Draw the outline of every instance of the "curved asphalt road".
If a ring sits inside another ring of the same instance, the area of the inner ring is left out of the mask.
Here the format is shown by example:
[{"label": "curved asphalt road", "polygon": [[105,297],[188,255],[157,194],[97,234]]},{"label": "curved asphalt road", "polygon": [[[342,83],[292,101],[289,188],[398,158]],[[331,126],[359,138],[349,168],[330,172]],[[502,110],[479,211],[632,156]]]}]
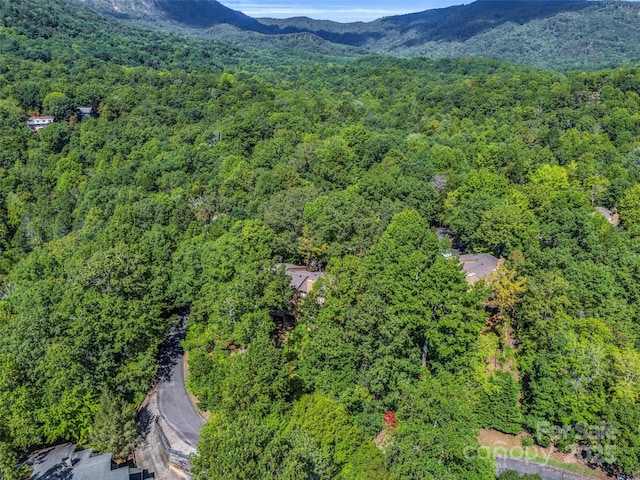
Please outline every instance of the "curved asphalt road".
[{"label": "curved asphalt road", "polygon": [[517,458],[502,457],[498,456],[495,458],[496,466],[496,473],[498,474],[506,470],[513,470],[521,474],[539,474],[545,480],[593,480],[593,478],[581,475],[548,465]]},{"label": "curved asphalt road", "polygon": [[200,431],[205,422],[196,410],[186,389],[185,382],[185,359],[184,352],[180,344],[185,335],[186,315],[181,324],[168,339],[163,348],[166,353],[164,365],[166,369],[165,374],[158,384],[158,409],[160,414],[178,437],[184,442],[195,449],[200,438]]}]

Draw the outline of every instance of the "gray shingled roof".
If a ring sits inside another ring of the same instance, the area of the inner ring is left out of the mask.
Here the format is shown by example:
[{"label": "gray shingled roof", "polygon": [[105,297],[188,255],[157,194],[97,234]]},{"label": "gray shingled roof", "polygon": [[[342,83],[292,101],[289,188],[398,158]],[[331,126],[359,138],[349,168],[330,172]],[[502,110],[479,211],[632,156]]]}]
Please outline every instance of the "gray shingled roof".
[{"label": "gray shingled roof", "polygon": [[324,272],[312,272],[307,270],[306,267],[293,264],[278,264],[275,266],[278,268],[283,265],[285,268],[285,274],[289,276],[291,280],[290,283],[292,288],[298,292],[305,294],[309,293],[310,288],[317,279],[324,276]]},{"label": "gray shingled roof", "polygon": [[92,456],[92,450],[75,451],[76,446],[72,444],[63,444],[55,447],[51,447],[32,454],[26,462],[34,468],[30,480],[130,480],[134,478],[142,478],[139,469],[132,469],[125,467],[117,469],[113,469],[112,457],[110,453],[102,455]]},{"label": "gray shingled roof", "polygon": [[601,206],[597,206],[596,208],[596,212],[600,213],[603,217],[604,216],[609,223],[615,226],[619,226],[620,219],[618,213],[615,211],[613,211]]},{"label": "gray shingled roof", "polygon": [[468,280],[471,284],[476,280],[487,276],[497,269],[499,264],[499,259],[489,254],[483,253],[481,254],[468,254],[460,255],[459,259],[463,266],[463,270],[466,274]]},{"label": "gray shingled roof", "polygon": [[604,216],[607,220],[611,222],[613,219],[613,212],[610,210],[604,207],[599,206],[597,207],[596,208],[596,212],[597,211]]}]

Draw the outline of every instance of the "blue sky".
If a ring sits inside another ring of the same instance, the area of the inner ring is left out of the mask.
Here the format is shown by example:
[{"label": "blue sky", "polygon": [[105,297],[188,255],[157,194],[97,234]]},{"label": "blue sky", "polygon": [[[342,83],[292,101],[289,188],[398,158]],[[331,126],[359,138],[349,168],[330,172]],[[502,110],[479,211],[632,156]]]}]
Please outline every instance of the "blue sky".
[{"label": "blue sky", "polygon": [[327,19],[344,22],[359,21],[367,21],[386,16],[422,11],[428,9],[445,7],[451,5],[458,5],[471,2],[473,0],[370,0],[366,1],[358,0],[345,1],[341,2],[333,0],[277,0],[273,2],[265,0],[220,0],[225,6],[242,12],[253,17],[262,17],[283,18],[297,16],[305,16],[317,19]]}]

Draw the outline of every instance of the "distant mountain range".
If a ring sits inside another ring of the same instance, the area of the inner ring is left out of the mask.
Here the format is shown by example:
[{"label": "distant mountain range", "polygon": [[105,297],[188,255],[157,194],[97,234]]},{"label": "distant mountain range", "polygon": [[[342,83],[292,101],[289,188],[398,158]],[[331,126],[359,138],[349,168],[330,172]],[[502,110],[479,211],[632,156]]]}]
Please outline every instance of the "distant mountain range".
[{"label": "distant mountain range", "polygon": [[383,18],[370,22],[342,23],[300,17],[285,19],[255,19],[212,0],[71,0],[101,13],[137,24],[210,38],[227,43],[265,49],[296,48],[337,55],[374,53],[402,56],[456,57],[467,56],[484,56],[562,70],[575,68],[586,69],[601,68],[633,63],[640,59],[640,2],[567,0],[478,0],[470,4]]},{"label": "distant mountain range", "polygon": [[463,5],[383,18],[367,23],[342,24],[335,22],[314,21],[306,18],[276,19],[261,19],[262,23],[277,28],[276,33],[295,33],[303,31],[313,33],[334,43],[344,43],[355,46],[372,47],[380,40],[392,32],[397,35],[411,37],[405,39],[407,45],[411,46],[426,42],[438,41],[443,42],[463,42],[477,35],[510,22],[521,26],[536,19],[547,18],[562,12],[574,12],[590,7],[590,3],[584,0],[545,1],[541,0],[479,0],[468,5]]},{"label": "distant mountain range", "polygon": [[267,34],[272,32],[272,28],[263,24],[241,12],[233,10],[214,0],[71,0],[75,3],[86,6],[93,10],[116,18],[135,22],[152,23],[167,27],[184,28],[198,30],[207,29],[219,25],[230,25],[242,30]]}]

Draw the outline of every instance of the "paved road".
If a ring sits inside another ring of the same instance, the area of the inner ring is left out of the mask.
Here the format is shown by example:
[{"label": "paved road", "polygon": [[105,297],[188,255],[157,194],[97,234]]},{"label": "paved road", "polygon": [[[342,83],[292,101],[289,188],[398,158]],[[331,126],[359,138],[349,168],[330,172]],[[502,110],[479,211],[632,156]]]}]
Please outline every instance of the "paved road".
[{"label": "paved road", "polygon": [[137,465],[155,473],[155,478],[163,480],[182,480],[190,478],[182,463],[195,453],[200,430],[204,422],[193,405],[185,387],[184,352],[180,344],[186,333],[186,314],[181,323],[165,342],[161,348],[157,386],[148,395],[139,412],[138,417],[142,432],[142,436],[136,448],[135,459]]},{"label": "paved road", "polygon": [[184,338],[186,318],[184,318],[182,324],[171,336],[163,348],[167,352],[167,358],[162,360],[165,368],[164,375],[161,369],[161,379],[158,385],[158,409],[160,414],[176,435],[184,442],[195,449],[200,438],[200,430],[205,422],[195,408],[187,392],[185,384],[185,361],[184,352],[179,342]]},{"label": "paved road", "polygon": [[580,475],[558,468],[539,463],[524,460],[515,458],[503,457],[496,456],[495,460],[496,464],[496,474],[506,470],[513,470],[523,474],[539,474],[545,480],[593,480],[593,478]]}]

